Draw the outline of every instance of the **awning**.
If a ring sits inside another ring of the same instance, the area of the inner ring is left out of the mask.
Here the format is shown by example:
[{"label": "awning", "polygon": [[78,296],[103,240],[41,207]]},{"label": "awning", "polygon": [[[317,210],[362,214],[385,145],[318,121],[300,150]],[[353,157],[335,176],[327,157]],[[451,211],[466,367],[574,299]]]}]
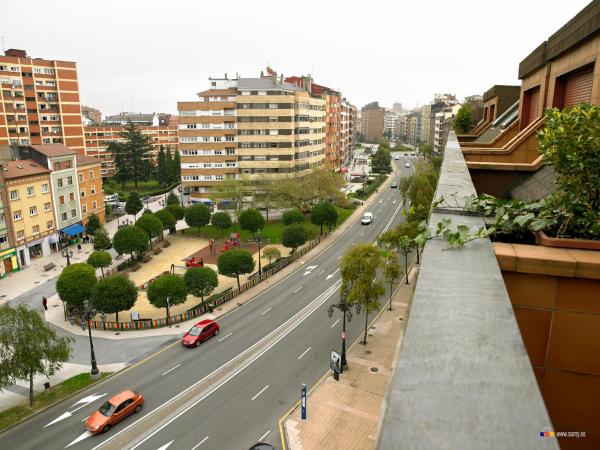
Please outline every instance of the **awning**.
[{"label": "awning", "polygon": [[68,234],[70,236],[74,236],[80,233],[81,233],[85,232],[85,228],[80,224],[79,223],[68,226],[62,229],[61,232],[62,233]]},{"label": "awning", "polygon": [[210,199],[206,198],[191,198],[192,203],[207,203],[209,204],[213,202]]},{"label": "awning", "polygon": [[49,236],[49,243],[53,244],[54,243],[58,243],[59,241],[57,234],[53,234]]}]

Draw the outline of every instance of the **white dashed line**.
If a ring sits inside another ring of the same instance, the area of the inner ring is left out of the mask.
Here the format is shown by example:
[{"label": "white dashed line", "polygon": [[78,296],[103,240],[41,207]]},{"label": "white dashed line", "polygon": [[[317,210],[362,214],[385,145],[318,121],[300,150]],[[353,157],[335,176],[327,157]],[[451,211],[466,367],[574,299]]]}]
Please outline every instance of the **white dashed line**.
[{"label": "white dashed line", "polygon": [[339,323],[340,319],[338,319],[329,327],[332,328],[338,323]]},{"label": "white dashed line", "polygon": [[311,347],[310,347],[302,353],[298,358],[299,361],[307,352],[311,350]]},{"label": "white dashed line", "polygon": [[232,335],[232,332],[230,332],[230,333],[218,340],[218,342],[220,342],[226,339]]},{"label": "white dashed line", "polygon": [[182,365],[180,364],[177,365],[172,368],[161,374],[161,376],[163,376],[174,370],[180,366]]},{"label": "white dashed line", "polygon": [[299,292],[303,287],[304,286],[301,286],[292,292],[296,293]]},{"label": "white dashed line", "polygon": [[269,308],[262,312],[260,315],[264,315],[265,314],[273,308],[271,307],[269,307]]},{"label": "white dashed line", "polygon": [[269,388],[269,385],[267,385],[253,397],[252,398],[251,400],[253,401],[254,400],[259,396],[266,390]]},{"label": "white dashed line", "polygon": [[210,437],[208,436],[207,436],[195,446],[190,450],[194,450],[196,449],[202,444]]},{"label": "white dashed line", "polygon": [[262,436],[258,439],[259,442],[263,441],[271,432],[270,430],[268,431]]}]

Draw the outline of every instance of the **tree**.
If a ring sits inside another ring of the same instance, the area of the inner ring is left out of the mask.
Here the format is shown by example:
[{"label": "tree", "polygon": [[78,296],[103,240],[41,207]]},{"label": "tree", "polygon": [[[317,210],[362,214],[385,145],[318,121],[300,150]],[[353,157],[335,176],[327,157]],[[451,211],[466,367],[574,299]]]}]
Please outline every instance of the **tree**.
[{"label": "tree", "polygon": [[143,135],[139,127],[129,121],[123,132],[118,134],[126,141],[121,143],[116,143],[112,142],[109,148],[113,154],[116,170],[124,187],[124,180],[133,180],[136,191],[138,187],[138,182],[143,179],[148,169],[146,161],[148,153],[152,151],[152,147],[149,136]]},{"label": "tree", "polygon": [[320,234],[323,235],[323,225],[328,225],[330,230],[337,222],[338,214],[336,209],[332,204],[327,202],[323,202],[318,204],[314,206],[311,212],[311,222],[316,225],[320,225]]},{"label": "tree", "polygon": [[201,297],[202,304],[204,302],[204,296],[211,294],[218,285],[218,274],[212,269],[208,267],[193,267],[186,270],[183,278],[189,293],[197,297]]},{"label": "tree", "polygon": [[295,208],[290,210],[285,211],[282,215],[282,221],[284,225],[290,225],[296,223],[300,223],[300,224],[304,223],[305,219],[304,215],[299,209]]},{"label": "tree", "polygon": [[188,226],[192,227],[196,226],[199,232],[200,228],[210,223],[211,215],[210,210],[205,205],[201,204],[195,204],[185,209],[185,220]]},{"label": "tree", "polygon": [[93,246],[94,250],[107,250],[111,247],[112,243],[110,238],[107,233],[103,228],[99,228],[95,233],[93,239]]},{"label": "tree", "polygon": [[97,311],[109,314],[114,313],[116,317],[116,322],[119,323],[118,315],[119,311],[125,311],[131,309],[134,305],[137,299],[138,294],[138,290],[134,283],[123,275],[117,274],[106,278],[97,283],[92,290],[91,295],[91,303]]},{"label": "tree", "polygon": [[297,248],[302,245],[307,241],[309,237],[307,228],[301,224],[292,224],[284,228],[282,235],[282,244],[286,247],[292,249],[292,253],[295,253]]},{"label": "tree", "polygon": [[151,249],[152,247],[152,239],[162,236],[163,224],[160,219],[150,212],[151,213],[145,213],[135,222],[135,226],[141,228],[146,233]]},{"label": "tree", "polygon": [[86,233],[90,235],[94,235],[97,230],[101,228],[101,224],[99,219],[97,215],[93,213],[88,217],[88,221],[86,225]]},{"label": "tree", "polygon": [[147,292],[147,296],[150,303],[157,308],[166,308],[166,319],[168,325],[170,323],[169,307],[180,304],[185,302],[188,294],[186,284],[181,276],[174,274],[164,274],[157,278],[148,285]]},{"label": "tree", "polygon": [[171,183],[179,183],[181,180],[181,164],[180,155],[178,150],[175,150],[175,152],[173,156],[171,174]]},{"label": "tree", "polygon": [[107,149],[111,154],[115,167],[115,173],[112,177],[121,183],[122,189],[125,189],[125,182],[131,179],[131,167],[129,155],[126,146],[121,143],[113,142],[109,142],[107,148]]},{"label": "tree", "polygon": [[425,160],[430,161],[431,161],[434,156],[433,147],[429,144],[421,143],[419,146],[418,151],[424,158]]},{"label": "tree", "polygon": [[471,109],[469,104],[466,103],[461,106],[456,115],[453,125],[453,130],[458,134],[463,134],[467,133],[471,131],[473,127],[473,121],[471,115]]},{"label": "tree", "polygon": [[232,223],[231,217],[230,217],[229,213],[221,211],[216,213],[212,215],[211,220],[212,225],[218,229],[222,235],[227,229],[231,227]]},{"label": "tree", "polygon": [[90,254],[87,260],[87,263],[95,268],[101,268],[102,278],[104,278],[104,274],[103,270],[105,267],[109,267],[112,262],[112,257],[110,253],[105,251],[95,251]]},{"label": "tree", "polygon": [[177,204],[169,204],[166,208],[175,218],[178,221],[184,219],[185,213],[185,208],[184,208]]},{"label": "tree", "polygon": [[239,276],[243,274],[252,273],[255,267],[255,263],[251,253],[246,250],[240,249],[232,249],[220,255],[217,262],[217,266],[220,274],[232,278],[236,278],[238,287],[240,289],[240,283]]},{"label": "tree", "polygon": [[[155,213],[155,217],[161,221],[162,225],[162,230],[171,230],[175,228],[177,221],[173,214],[166,208],[161,210],[160,210]],[[162,238],[165,236],[161,234]]]},{"label": "tree", "polygon": [[211,188],[209,195],[211,200],[217,203],[225,200],[233,202],[237,210],[240,210],[242,206],[242,200],[249,188],[246,185],[246,180],[227,177],[226,178],[213,186]]},{"label": "tree", "polygon": [[180,201],[180,200],[177,195],[173,192],[170,192],[167,197],[167,201],[166,199],[167,206],[173,205],[179,205]]},{"label": "tree", "polygon": [[240,227],[244,230],[248,231],[254,235],[257,231],[262,229],[265,225],[265,220],[261,213],[257,209],[253,208],[247,208],[240,213],[239,217],[239,221]]},{"label": "tree", "polygon": [[401,235],[398,244],[398,250],[404,255],[405,261],[406,282],[407,286],[409,284],[408,267],[408,256],[412,250],[414,246],[414,241],[405,235]]},{"label": "tree", "polygon": [[391,172],[392,168],[391,163],[391,151],[389,147],[383,144],[378,147],[378,149],[372,157],[372,172],[381,174]]},{"label": "tree", "polygon": [[342,258],[340,268],[342,279],[341,292],[348,292],[348,302],[351,304],[359,303],[365,312],[365,326],[363,344],[367,344],[368,316],[370,312],[377,310],[379,306],[378,298],[386,292],[383,286],[377,279],[377,270],[380,265],[380,255],[379,251],[373,244],[363,243],[359,243],[347,251]]},{"label": "tree", "polygon": [[403,272],[401,266],[398,261],[397,254],[391,251],[386,253],[386,254],[382,261],[382,269],[385,280],[390,283],[390,290],[389,309],[391,312],[392,308],[393,285],[395,280],[401,276]]},{"label": "tree", "polygon": [[97,283],[96,270],[93,266],[83,263],[69,264],[63,269],[56,283],[56,290],[61,300],[67,304],[68,309],[75,309],[83,305],[84,301],[89,300],[93,286]]},{"label": "tree", "polygon": [[37,312],[22,304],[15,307],[5,304],[0,307],[0,390],[14,384],[19,380],[29,380],[29,405],[33,406],[35,402],[33,387],[34,376],[39,374],[48,377],[52,376],[61,368],[63,363],[69,361],[71,354],[71,343],[75,340],[70,337],[59,337],[56,333]]},{"label": "tree", "polygon": [[166,158],[164,148],[161,144],[159,151],[157,162],[157,179],[161,186],[165,186],[169,185],[168,180],[168,170],[166,166]]},{"label": "tree", "polygon": [[138,193],[135,191],[130,193],[125,206],[125,210],[128,214],[133,215],[135,220],[137,213],[143,209],[143,206]]},{"label": "tree", "polygon": [[113,244],[116,251],[120,254],[129,253],[133,259],[135,252],[138,257],[147,250],[149,238],[145,231],[137,226],[133,225],[131,226],[126,226],[119,229],[115,234],[113,238]]},{"label": "tree", "polygon": [[412,175],[408,177],[401,177],[399,183],[399,191],[402,197],[403,201],[403,208],[406,212],[407,207],[408,193],[410,189],[412,181]]},{"label": "tree", "polygon": [[272,260],[276,260],[281,257],[281,252],[275,247],[267,247],[263,249],[262,254],[263,257],[268,259],[269,263],[270,264],[271,264]]},{"label": "tree", "polygon": [[171,184],[171,182],[173,175],[173,159],[170,146],[167,146],[165,154],[165,158],[166,176],[167,184]]}]

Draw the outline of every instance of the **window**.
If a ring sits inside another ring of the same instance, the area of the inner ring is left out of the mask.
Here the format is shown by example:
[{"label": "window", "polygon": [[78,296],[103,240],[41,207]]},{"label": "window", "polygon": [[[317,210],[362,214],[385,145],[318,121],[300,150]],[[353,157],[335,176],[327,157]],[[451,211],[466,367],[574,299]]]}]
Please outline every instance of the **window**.
[{"label": "window", "polygon": [[85,189],[81,189],[80,192],[80,197],[83,198],[85,197]]},{"label": "window", "polygon": [[34,216],[37,215],[38,211],[37,213],[37,207],[35,206],[31,207],[30,206],[29,212],[30,216]]},{"label": "window", "polygon": [[73,185],[73,178],[74,177],[70,176],[68,177],[67,178],[67,184],[68,186]]},{"label": "window", "polygon": [[95,185],[92,185],[90,189],[92,195],[96,193]]},{"label": "window", "polygon": [[87,213],[87,205],[83,204],[82,207],[82,212],[83,214]]},{"label": "window", "polygon": [[71,217],[73,217],[73,218],[77,216],[77,212],[76,209],[72,209],[71,212]]},{"label": "window", "polygon": [[[54,162],[53,165],[53,170],[56,171],[61,170],[61,163],[59,162]],[[48,127],[42,127],[42,131],[44,132],[48,132]],[[48,119],[47,118],[46,116],[42,116],[42,120],[44,121]]]},{"label": "window", "polygon": [[47,223],[47,227],[49,230],[53,229],[53,221],[48,221]]},{"label": "window", "polygon": [[0,236],[0,245],[4,244],[8,242],[8,238],[7,235],[2,235],[4,236]]},{"label": "window", "polygon": [[[62,178],[58,178],[57,181],[57,186],[60,188],[64,187],[63,186],[63,180]],[[56,171],[56,168],[55,169]]]},{"label": "window", "polygon": [[72,192],[70,193],[69,194],[69,198],[71,202],[75,200],[74,193]]},{"label": "window", "polygon": [[34,187],[33,186],[29,186],[28,188],[27,186],[27,196],[30,197],[35,195]]},{"label": "window", "polygon": [[226,136],[225,139],[227,142],[233,142],[235,139],[235,137],[233,136]]},{"label": "window", "polygon": [[46,202],[44,205],[44,211],[50,211],[51,207],[51,203],[50,202]]},{"label": "window", "polygon": [[39,234],[40,231],[39,226],[40,225],[36,225],[32,227],[32,234],[34,235]]},{"label": "window", "polygon": [[22,220],[21,211],[19,210],[20,211],[15,211],[13,215],[13,218],[15,221]]},{"label": "window", "polygon": [[62,213],[61,216],[62,220],[65,221],[68,219],[67,214],[68,213]]},{"label": "window", "polygon": [[10,191],[10,199],[13,200],[18,200],[19,198],[19,194],[18,190],[14,190]]},{"label": "window", "polygon": [[97,203],[98,202],[94,201],[92,203],[92,208],[95,210],[97,207]]},{"label": "window", "polygon": [[18,231],[17,232],[17,240],[23,240],[25,238],[24,231],[22,230]]},{"label": "window", "polygon": [[83,173],[81,173],[78,175],[78,179],[81,184],[84,180],[84,176]]},{"label": "window", "polygon": [[94,178],[94,173],[93,171],[89,171],[88,176],[89,176],[89,180],[93,180]]},{"label": "window", "polygon": [[64,195],[60,195],[62,196],[59,196],[59,204],[64,205],[65,203],[65,199]]}]

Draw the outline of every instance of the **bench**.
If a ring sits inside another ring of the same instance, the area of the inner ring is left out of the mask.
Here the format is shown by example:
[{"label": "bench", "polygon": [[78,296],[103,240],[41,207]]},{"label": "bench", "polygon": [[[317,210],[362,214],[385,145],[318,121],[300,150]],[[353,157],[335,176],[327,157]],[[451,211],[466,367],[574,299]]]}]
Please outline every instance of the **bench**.
[{"label": "bench", "polygon": [[49,263],[43,266],[44,271],[48,271],[54,269],[56,267],[54,263]]}]

